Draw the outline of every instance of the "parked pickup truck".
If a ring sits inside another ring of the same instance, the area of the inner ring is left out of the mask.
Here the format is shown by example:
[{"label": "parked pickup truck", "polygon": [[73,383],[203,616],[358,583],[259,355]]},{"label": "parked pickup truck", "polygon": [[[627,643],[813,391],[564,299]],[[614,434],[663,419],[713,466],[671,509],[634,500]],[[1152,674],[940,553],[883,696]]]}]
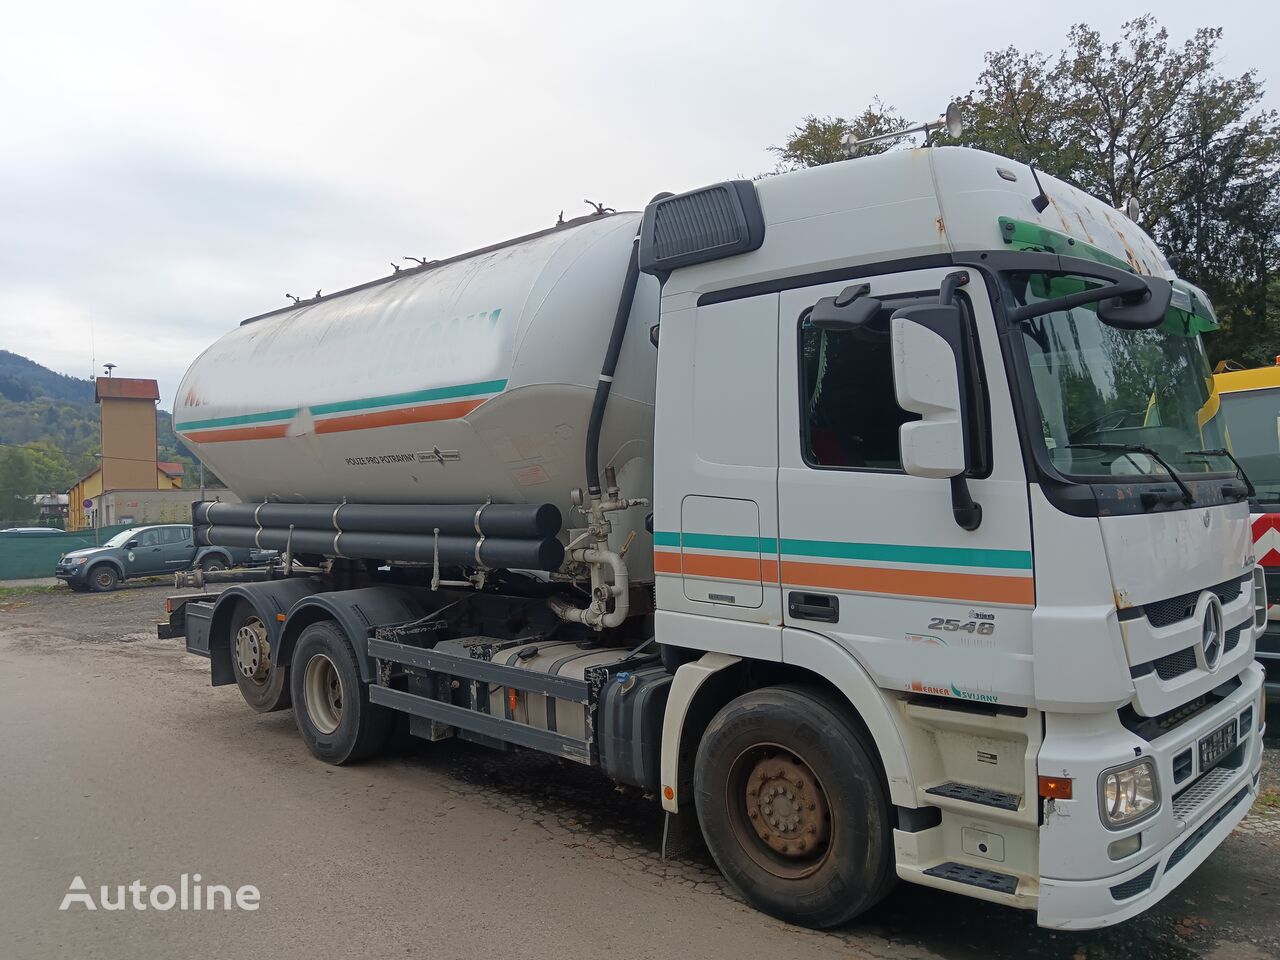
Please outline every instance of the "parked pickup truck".
[{"label": "parked pickup truck", "polygon": [[256,549],[218,546],[195,546],[191,524],[165,524],[131,528],[120,532],[100,546],[70,551],[59,558],[54,575],[75,591],[109,592],[125,579],[197,568],[208,572],[263,562],[275,556],[276,551],[261,551]]}]

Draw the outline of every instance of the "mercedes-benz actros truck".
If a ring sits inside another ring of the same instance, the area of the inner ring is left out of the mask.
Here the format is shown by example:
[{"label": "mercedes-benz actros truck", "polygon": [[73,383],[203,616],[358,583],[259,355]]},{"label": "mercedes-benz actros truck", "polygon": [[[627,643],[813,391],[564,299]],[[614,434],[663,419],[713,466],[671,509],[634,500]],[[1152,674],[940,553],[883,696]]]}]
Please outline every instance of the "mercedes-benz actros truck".
[{"label": "mercedes-benz actros truck", "polygon": [[721,871],[751,905],[798,924],[830,928],[872,908],[899,879],[1032,911],[1047,928],[1096,928],[1138,914],[1178,887],[1245,815],[1259,791],[1263,673],[1253,657],[1268,605],[1250,531],[1247,487],[1228,453],[1201,334],[1215,325],[1206,295],[1178,278],[1153,241],[1121,212],[1020,162],[964,148],[921,148],[656,197],[642,212],[593,215],[248,319],[204,351],[182,380],[174,406],[177,433],[245,502],[194,505],[198,543],[280,550],[284,559],[266,580],[173,599],[167,631],[210,660],[213,684],[236,684],[255,710],[293,709],[301,737],[319,760],[342,765],[376,753],[396,721],[426,741],[457,737],[502,750],[540,750],[652,793],[673,832],[694,822]]}]

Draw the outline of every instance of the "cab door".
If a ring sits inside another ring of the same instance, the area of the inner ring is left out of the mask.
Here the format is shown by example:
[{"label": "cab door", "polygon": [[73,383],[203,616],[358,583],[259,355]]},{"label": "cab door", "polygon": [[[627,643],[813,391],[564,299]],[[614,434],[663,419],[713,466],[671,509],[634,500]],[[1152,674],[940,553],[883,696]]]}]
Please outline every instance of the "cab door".
[{"label": "cab door", "polygon": [[136,538],[137,542],[136,546],[126,548],[124,560],[124,565],[128,576],[138,576],[164,572],[166,568],[162,530],[157,528],[148,528],[139,532]]},{"label": "cab door", "polygon": [[[973,531],[962,529],[953,516],[950,481],[909,476],[903,471],[897,432],[904,422],[917,418],[896,404],[888,319],[894,308],[935,301],[945,268],[868,277],[782,292],[779,307],[779,572],[783,598],[783,660],[801,662],[816,633],[836,642],[883,686],[933,696],[1001,703],[1029,699],[1031,689],[1030,613],[1035,600],[1028,495],[991,309],[978,276],[960,294],[977,367],[972,380],[985,386],[970,412],[981,421],[970,455],[969,490],[982,508],[982,523]],[[884,308],[859,331],[821,331],[808,324],[806,311],[820,298],[835,295],[853,284],[867,283]]]},{"label": "cab door", "polygon": [[164,546],[165,566],[167,570],[184,570],[190,566],[195,554],[195,548],[191,526],[174,526],[165,528],[162,531],[165,538]]}]

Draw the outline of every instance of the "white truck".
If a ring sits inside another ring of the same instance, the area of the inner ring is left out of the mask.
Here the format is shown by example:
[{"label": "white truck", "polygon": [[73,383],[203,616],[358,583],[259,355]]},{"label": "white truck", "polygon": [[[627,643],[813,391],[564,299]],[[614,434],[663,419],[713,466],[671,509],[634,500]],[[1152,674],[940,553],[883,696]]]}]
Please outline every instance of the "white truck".
[{"label": "white truck", "polygon": [[195,360],[175,398],[176,430],[246,503],[194,505],[198,542],[282,550],[286,560],[273,579],[173,600],[167,631],[210,659],[213,684],[236,683],[256,710],[294,708],[300,734],[318,759],[340,765],[375,753],[399,713],[415,736],[547,751],[653,793],[673,830],[696,823],[719,868],[752,905],[797,924],[829,928],[870,909],[900,879],[1027,910],[1048,928],[1092,928],[1131,918],[1171,892],[1243,819],[1258,789],[1263,719],[1255,642],[1266,621],[1266,589],[1252,552],[1246,486],[1226,455],[1199,333],[1212,323],[1203,293],[1178,280],[1151,239],[1116,210],[1019,162],[965,148],[923,148],[655,198],[642,213],[598,214],[246,320]]}]

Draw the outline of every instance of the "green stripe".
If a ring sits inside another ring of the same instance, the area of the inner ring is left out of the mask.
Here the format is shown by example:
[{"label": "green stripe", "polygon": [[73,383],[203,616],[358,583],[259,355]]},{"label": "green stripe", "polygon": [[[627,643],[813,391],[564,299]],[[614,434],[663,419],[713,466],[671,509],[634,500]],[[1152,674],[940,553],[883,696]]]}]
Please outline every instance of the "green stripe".
[{"label": "green stripe", "polygon": [[[314,416],[409,404],[462,398],[502,392],[506,387],[508,380],[503,379],[467,384],[315,405],[310,408]],[[292,419],[301,408],[279,410],[185,422],[177,425],[176,429],[183,431],[242,425]]]},{"label": "green stripe", "polygon": [[781,552],[786,555],[903,563],[1032,570],[1032,554],[1028,551],[901,545],[895,544],[853,543],[785,539],[781,543]]},{"label": "green stripe", "polygon": [[[837,542],[809,540],[782,539],[780,553],[792,556],[856,560],[1022,570],[1032,570],[1032,556],[1029,551]],[[695,549],[772,553],[778,550],[778,542],[771,538],[762,538],[692,533],[683,533],[683,545]],[[656,531],[654,535],[655,546],[681,547],[681,534],[677,532]]]},{"label": "green stripe", "polygon": [[[753,553],[775,553],[777,549],[776,539],[768,538],[692,533],[685,532],[683,536],[683,547],[695,549],[720,550]],[[654,534],[655,546],[681,547],[682,534],[675,532],[665,532],[659,531]]]}]

